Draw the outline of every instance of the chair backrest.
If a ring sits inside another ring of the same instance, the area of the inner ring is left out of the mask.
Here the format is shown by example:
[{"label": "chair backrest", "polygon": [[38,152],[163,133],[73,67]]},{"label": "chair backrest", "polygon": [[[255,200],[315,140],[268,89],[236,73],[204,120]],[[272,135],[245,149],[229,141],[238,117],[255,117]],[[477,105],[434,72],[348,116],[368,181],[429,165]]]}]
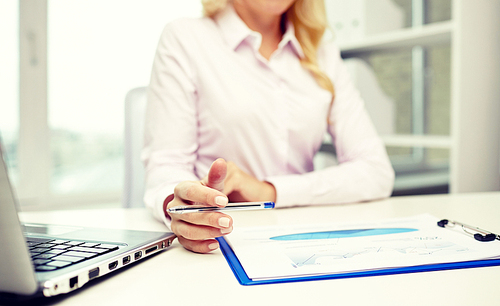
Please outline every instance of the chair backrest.
[{"label": "chair backrest", "polygon": [[143,199],[144,193],[145,177],[144,168],[141,161],[141,153],[143,145],[146,105],[147,101],[146,96],[146,87],[137,87],[128,92],[125,99],[125,137],[124,141],[125,173],[125,178],[123,194],[123,207],[131,208],[134,207],[143,207],[144,203]]}]

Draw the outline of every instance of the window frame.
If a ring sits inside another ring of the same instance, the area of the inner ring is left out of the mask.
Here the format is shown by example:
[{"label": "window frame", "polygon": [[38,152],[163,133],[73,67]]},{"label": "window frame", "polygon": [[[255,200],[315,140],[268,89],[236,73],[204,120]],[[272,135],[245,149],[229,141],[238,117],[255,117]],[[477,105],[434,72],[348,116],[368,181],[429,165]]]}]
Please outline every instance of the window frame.
[{"label": "window frame", "polygon": [[50,153],[50,130],[48,120],[48,111],[47,34],[48,0],[19,0],[19,121],[19,129],[18,150],[19,184],[16,188],[20,204],[23,210],[45,210],[61,208],[67,209],[71,208],[86,207],[93,204],[105,206],[120,206],[121,191],[117,191],[85,194],[54,195],[50,189],[51,160]]}]

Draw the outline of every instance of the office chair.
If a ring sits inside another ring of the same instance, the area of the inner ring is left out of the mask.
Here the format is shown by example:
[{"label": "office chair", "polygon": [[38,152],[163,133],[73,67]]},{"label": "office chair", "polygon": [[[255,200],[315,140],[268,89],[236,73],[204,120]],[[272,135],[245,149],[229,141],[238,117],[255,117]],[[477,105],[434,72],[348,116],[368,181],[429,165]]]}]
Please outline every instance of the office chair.
[{"label": "office chair", "polygon": [[144,168],[141,161],[141,152],[143,145],[146,105],[147,101],[146,96],[146,87],[137,87],[128,92],[125,99],[125,138],[124,142],[125,172],[125,177],[123,195],[123,201],[122,205],[127,208],[140,207],[144,206],[143,196],[144,196],[145,175]]}]

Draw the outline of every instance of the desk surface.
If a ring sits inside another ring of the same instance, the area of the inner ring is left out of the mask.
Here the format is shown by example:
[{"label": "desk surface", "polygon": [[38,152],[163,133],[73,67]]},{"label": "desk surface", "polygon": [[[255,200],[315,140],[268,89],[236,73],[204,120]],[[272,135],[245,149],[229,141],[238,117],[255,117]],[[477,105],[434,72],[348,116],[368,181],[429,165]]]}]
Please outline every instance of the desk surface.
[{"label": "desk surface", "polygon": [[[327,304],[346,305],[496,305],[500,305],[500,266],[492,267],[370,277],[252,286],[240,286],[220,251],[205,255],[191,253],[175,242],[171,248],[151,258],[123,270],[112,276],[104,277],[88,284],[81,289],[67,295],[50,299],[50,303],[61,305],[195,305],[323,305]],[[375,202],[314,207],[301,207],[263,211],[233,212],[234,226],[270,225],[295,223],[330,222],[341,222],[359,220],[373,220],[387,218],[410,216],[428,212],[439,218],[446,218],[481,227],[496,233],[500,232],[500,192],[475,194],[397,197]],[[154,220],[145,209],[92,209],[94,210],[38,212],[21,213],[22,222],[34,222],[148,230],[166,230],[162,224]]]}]

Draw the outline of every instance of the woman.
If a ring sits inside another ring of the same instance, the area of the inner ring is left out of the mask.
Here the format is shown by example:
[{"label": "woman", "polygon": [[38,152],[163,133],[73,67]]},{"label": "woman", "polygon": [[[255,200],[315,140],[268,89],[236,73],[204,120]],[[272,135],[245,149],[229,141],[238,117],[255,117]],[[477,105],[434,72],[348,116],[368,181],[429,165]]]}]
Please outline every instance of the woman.
[{"label": "woman", "polygon": [[[184,247],[195,252],[206,253],[218,248],[215,238],[232,232],[232,217],[220,212],[173,215],[166,214],[167,208],[194,203],[213,206],[224,206],[230,201],[275,201],[277,206],[330,204],[371,200],[389,196],[392,190],[394,175],[383,144],[377,135],[357,91],[352,84],[335,45],[320,42],[326,26],[323,0],[249,0],[217,1],[203,0],[206,18],[178,20],[167,25],[161,37],[155,58],[149,87],[145,145],[143,155],[146,168],[146,185],[145,202],[157,218],[164,221],[178,237]],[[339,166],[313,171],[313,158],[320,147],[325,130],[331,135],[336,149]]]}]

